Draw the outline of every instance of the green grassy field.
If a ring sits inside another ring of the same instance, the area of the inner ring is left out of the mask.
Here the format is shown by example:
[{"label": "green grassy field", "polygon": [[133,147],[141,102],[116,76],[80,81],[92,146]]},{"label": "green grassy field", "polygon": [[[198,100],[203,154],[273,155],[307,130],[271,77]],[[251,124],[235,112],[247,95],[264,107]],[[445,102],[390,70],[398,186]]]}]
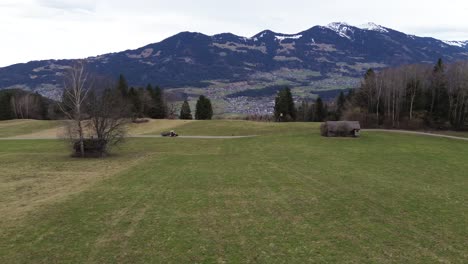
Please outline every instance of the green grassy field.
[{"label": "green grassy field", "polygon": [[[57,140],[16,140],[0,141],[0,263],[441,263],[466,263],[468,259],[468,142],[449,139],[368,131],[359,139],[320,138],[317,124],[296,123],[289,124],[258,123],[238,121],[212,121],[207,122],[173,123],[179,133],[198,135],[261,135],[254,138],[232,139],[194,139],[170,138],[128,139],[125,145],[114,151],[115,155],[104,159],[79,160],[67,157],[66,144]],[[133,130],[148,134],[157,133],[157,125],[171,127],[166,123],[153,123]]]},{"label": "green grassy field", "polygon": [[[250,122],[234,120],[217,120],[215,121],[196,121],[184,123],[176,127],[175,131],[181,135],[200,136],[241,136],[264,135],[287,135],[301,133],[313,133],[319,130],[319,123],[296,123],[293,125],[285,123],[272,123]],[[158,130],[150,132],[143,133],[149,135],[155,134],[159,134]]]},{"label": "green grassy field", "polygon": [[436,132],[432,132],[434,133],[446,135],[460,137],[468,138],[468,132],[464,131],[466,132],[454,131],[441,131],[443,132],[438,131]]}]

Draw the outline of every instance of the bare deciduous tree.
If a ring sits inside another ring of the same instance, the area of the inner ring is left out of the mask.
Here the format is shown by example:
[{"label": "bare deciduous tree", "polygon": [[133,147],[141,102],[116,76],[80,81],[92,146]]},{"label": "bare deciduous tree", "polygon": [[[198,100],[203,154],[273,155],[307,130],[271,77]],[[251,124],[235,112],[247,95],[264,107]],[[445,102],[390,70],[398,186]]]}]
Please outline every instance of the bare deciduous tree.
[{"label": "bare deciduous tree", "polygon": [[[347,113],[358,117],[366,126],[373,125],[369,121],[376,117],[378,126],[382,125],[394,128],[405,126],[409,128],[421,128],[425,126],[441,129],[451,127],[455,129],[468,129],[467,119],[468,115],[468,62],[461,62],[445,65],[439,60],[435,66],[423,64],[417,65],[407,65],[395,68],[388,68],[376,73],[369,69],[361,83],[361,87],[356,93],[352,101],[352,105],[347,108],[354,113]],[[354,111],[357,106],[360,111]]]},{"label": "bare deciduous tree", "polygon": [[81,61],[69,69],[65,76],[64,83],[64,94],[62,100],[62,102],[58,105],[67,118],[72,121],[71,125],[68,129],[70,139],[75,142],[78,137],[81,157],[85,157],[84,140],[85,136],[84,125],[84,121],[86,118],[84,111],[84,103],[93,87],[93,81],[85,66],[85,62]]},{"label": "bare deciduous tree", "polygon": [[116,90],[113,82],[105,80],[98,83],[101,93],[95,92],[90,93],[86,106],[87,112],[89,116],[88,128],[92,135],[102,148],[100,154],[105,154],[108,148],[122,142],[126,134],[126,126],[131,120],[132,116],[130,104],[122,97],[118,90]]}]

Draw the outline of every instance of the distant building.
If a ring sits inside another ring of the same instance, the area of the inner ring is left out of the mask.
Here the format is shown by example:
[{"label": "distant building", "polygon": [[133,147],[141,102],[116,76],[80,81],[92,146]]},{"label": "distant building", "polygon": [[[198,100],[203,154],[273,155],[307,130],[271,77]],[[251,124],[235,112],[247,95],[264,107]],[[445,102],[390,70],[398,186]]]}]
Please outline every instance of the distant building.
[{"label": "distant building", "polygon": [[360,129],[361,131],[360,123],[357,121],[327,121],[321,125],[321,134],[322,136],[331,137],[359,137],[360,135]]}]

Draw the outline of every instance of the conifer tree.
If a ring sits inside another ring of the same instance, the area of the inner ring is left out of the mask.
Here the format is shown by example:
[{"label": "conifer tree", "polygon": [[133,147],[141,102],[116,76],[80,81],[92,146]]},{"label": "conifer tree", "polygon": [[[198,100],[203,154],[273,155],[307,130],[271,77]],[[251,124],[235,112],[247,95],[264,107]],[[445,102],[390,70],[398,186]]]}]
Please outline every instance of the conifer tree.
[{"label": "conifer tree", "polygon": [[295,121],[297,116],[297,113],[292,95],[290,88],[285,88],[281,90],[280,90],[277,95],[275,99],[275,105],[274,110],[275,120],[280,121],[278,122],[291,121]]},{"label": "conifer tree", "polygon": [[161,119],[162,119],[166,118],[167,114],[166,108],[163,91],[160,87],[156,86],[155,90],[154,88],[153,96],[152,96],[154,104],[155,110],[155,114],[154,118]]},{"label": "conifer tree", "polygon": [[316,99],[315,108],[314,121],[317,122],[323,122],[325,119],[327,115],[326,109],[323,103],[323,101],[319,96],[317,100]]},{"label": "conifer tree", "polygon": [[11,101],[11,93],[8,91],[1,91],[0,94],[0,120],[9,120],[14,118],[14,114],[12,109],[10,99]]},{"label": "conifer tree", "polygon": [[154,96],[154,92],[153,88],[151,84],[148,84],[145,89],[146,89],[145,98],[146,96],[145,105],[145,114],[147,117],[154,118],[156,115],[156,108],[155,108],[153,100]]},{"label": "conifer tree", "polygon": [[339,120],[340,120],[343,114],[344,108],[345,108],[346,98],[343,92],[344,91],[341,91],[337,99],[336,104],[336,119]]},{"label": "conifer tree", "polygon": [[210,99],[206,98],[205,96],[201,95],[198,100],[196,105],[196,109],[195,118],[198,120],[211,120],[213,115],[212,105]]},{"label": "conifer tree", "polygon": [[158,119],[163,119],[167,117],[167,110],[166,103],[165,103],[163,90],[160,87],[156,86],[153,90],[153,87],[149,83],[146,88],[147,95],[148,95],[150,99],[146,108],[147,110],[146,115],[151,118]]},{"label": "conifer tree", "polygon": [[180,119],[185,120],[189,120],[193,119],[191,112],[190,106],[187,100],[185,100],[182,105],[180,113]]},{"label": "conifer tree", "polygon": [[143,110],[142,102],[139,95],[138,91],[133,87],[132,87],[129,89],[128,96],[131,103],[131,109],[133,117],[133,118],[137,118],[142,116],[142,108]]},{"label": "conifer tree", "polygon": [[153,95],[153,91],[154,93],[153,88],[151,84],[149,84],[146,86],[146,90],[148,94],[152,97]]},{"label": "conifer tree", "polygon": [[120,92],[123,98],[126,99],[129,91],[128,83],[123,74],[120,74],[118,83],[117,88]]},{"label": "conifer tree", "polygon": [[300,106],[298,107],[297,112],[297,117],[296,119],[297,121],[306,122],[310,121],[310,107],[307,101],[303,100],[305,101],[302,101]]},{"label": "conifer tree", "polygon": [[447,80],[445,74],[445,67],[441,58],[437,63],[434,67],[431,78],[431,82],[430,97],[428,108],[430,114],[433,121],[438,122],[442,122],[448,120],[449,100],[447,88]]}]

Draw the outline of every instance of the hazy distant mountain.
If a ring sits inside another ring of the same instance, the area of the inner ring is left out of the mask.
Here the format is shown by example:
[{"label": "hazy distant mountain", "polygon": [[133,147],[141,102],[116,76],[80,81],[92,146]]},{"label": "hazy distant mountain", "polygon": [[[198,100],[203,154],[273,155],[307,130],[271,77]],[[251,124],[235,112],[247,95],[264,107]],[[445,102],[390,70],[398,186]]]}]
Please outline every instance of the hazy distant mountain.
[{"label": "hazy distant mountain", "polygon": [[[151,83],[167,88],[190,87],[208,87],[225,86],[231,83],[244,83],[245,87],[256,86],[263,87],[284,82],[299,87],[318,87],[321,81],[325,87],[334,81],[349,80],[361,76],[367,68],[381,68],[411,63],[434,63],[439,57],[448,62],[468,59],[468,41],[444,41],[431,38],[408,35],[398,31],[371,23],[357,27],[342,23],[333,23],[326,26],[316,26],[296,34],[283,34],[265,30],[250,38],[242,37],[227,33],[210,36],[199,33],[183,32],[157,43],[151,44],[139,49],[107,54],[89,58],[89,67],[100,74],[116,77],[121,73],[125,75],[131,85],[142,86]],[[0,68],[0,88],[21,88],[36,91],[50,97],[55,97],[60,93],[61,79],[64,71],[74,60],[46,60],[13,65],[8,67]]]}]

